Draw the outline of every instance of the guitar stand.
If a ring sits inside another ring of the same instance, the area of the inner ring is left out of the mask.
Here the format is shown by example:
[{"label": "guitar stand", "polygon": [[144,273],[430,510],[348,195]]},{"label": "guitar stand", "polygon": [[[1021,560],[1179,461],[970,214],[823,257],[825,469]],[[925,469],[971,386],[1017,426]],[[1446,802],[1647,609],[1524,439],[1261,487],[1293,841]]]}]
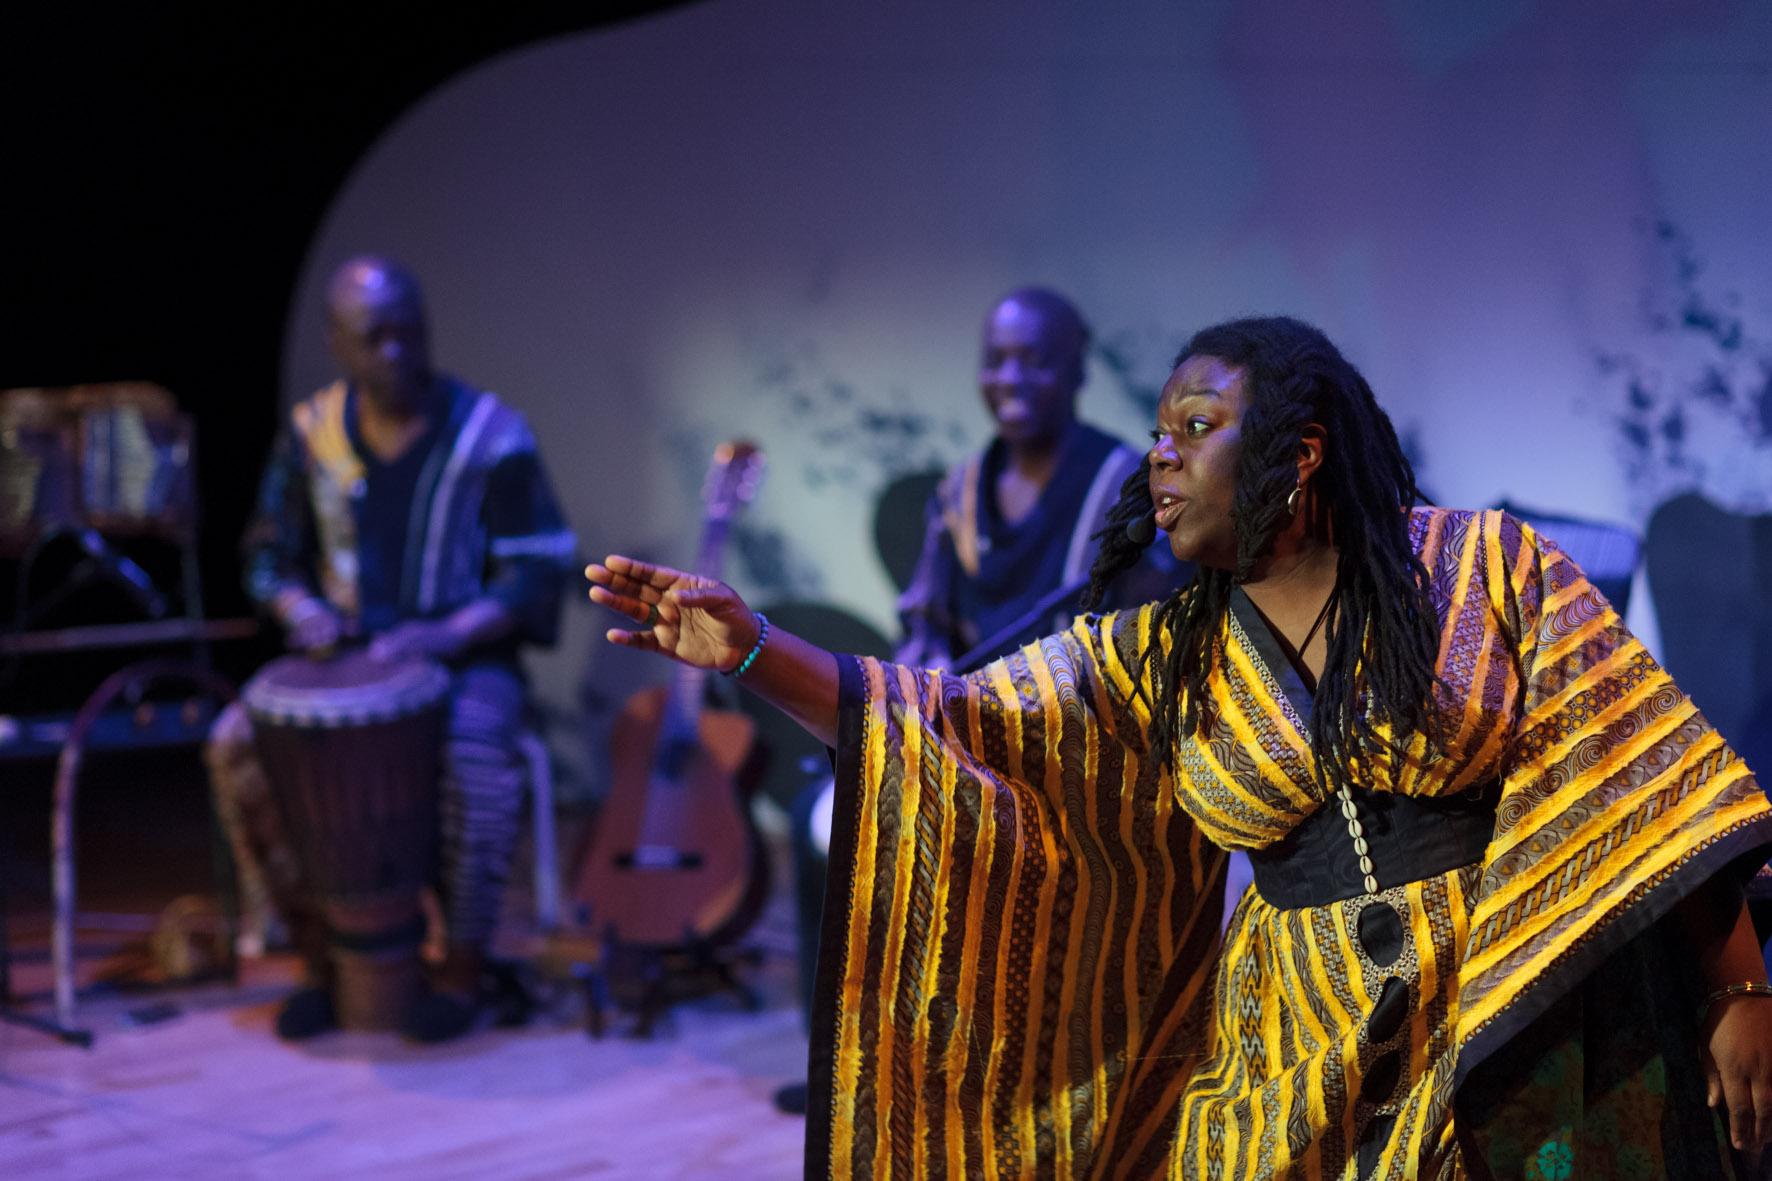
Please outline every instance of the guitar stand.
[{"label": "guitar stand", "polygon": [[601,1037],[606,1029],[606,1009],[612,1005],[632,1011],[636,1017],[629,1036],[650,1039],[660,1018],[677,1002],[711,995],[732,994],[746,1013],[762,1009],[761,997],[737,975],[740,966],[754,967],[761,957],[757,949],[730,949],[700,937],[688,937],[682,947],[666,948],[627,943],[609,931],[603,941],[599,968],[581,973],[586,997],[586,1031],[590,1037]]}]

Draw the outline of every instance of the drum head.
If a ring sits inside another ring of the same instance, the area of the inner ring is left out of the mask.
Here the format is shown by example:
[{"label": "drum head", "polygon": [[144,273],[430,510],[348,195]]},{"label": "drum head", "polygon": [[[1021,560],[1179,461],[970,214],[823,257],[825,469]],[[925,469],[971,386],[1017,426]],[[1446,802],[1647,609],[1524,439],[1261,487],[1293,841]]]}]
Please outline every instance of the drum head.
[{"label": "drum head", "polygon": [[300,655],[285,656],[268,664],[246,685],[241,695],[250,713],[259,721],[308,727],[357,726],[397,719],[431,708],[448,692],[449,676],[444,668],[431,660],[377,661],[362,652],[352,652],[322,660]]}]

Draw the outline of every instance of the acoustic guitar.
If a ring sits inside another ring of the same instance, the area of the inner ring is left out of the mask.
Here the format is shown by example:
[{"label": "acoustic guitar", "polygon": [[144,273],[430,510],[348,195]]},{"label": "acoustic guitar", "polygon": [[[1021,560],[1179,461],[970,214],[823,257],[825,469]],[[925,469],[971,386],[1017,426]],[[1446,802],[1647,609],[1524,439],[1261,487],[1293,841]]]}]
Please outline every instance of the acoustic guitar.
[{"label": "acoustic guitar", "polygon": [[[612,784],[575,882],[575,898],[591,932],[623,947],[657,950],[702,948],[734,939],[757,917],[767,888],[766,861],[746,804],[743,779],[753,754],[754,723],[742,713],[704,709],[708,672],[679,665],[670,685],[642,690],[629,699],[615,723],[612,742]],[[706,510],[695,573],[718,579],[732,519],[755,495],[764,459],[754,443],[733,440],[717,447],[704,490]]]}]

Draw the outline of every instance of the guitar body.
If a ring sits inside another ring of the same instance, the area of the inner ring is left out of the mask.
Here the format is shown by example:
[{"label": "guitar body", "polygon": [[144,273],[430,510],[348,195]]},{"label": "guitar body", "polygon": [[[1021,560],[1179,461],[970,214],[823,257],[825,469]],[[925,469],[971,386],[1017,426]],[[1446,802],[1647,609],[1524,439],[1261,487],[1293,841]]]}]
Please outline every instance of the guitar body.
[{"label": "guitar body", "polygon": [[[704,710],[710,673],[680,665],[671,685],[634,694],[617,720],[612,743],[612,785],[575,883],[574,895],[590,933],[615,949],[662,952],[681,949],[702,952],[743,932],[760,910],[768,883],[761,841],[750,820],[744,774],[753,752],[754,724],[743,714]],[[717,446],[704,493],[706,512],[695,573],[717,579],[734,513],[754,497],[763,456],[753,443],[737,439]]]},{"label": "guitar body", "polygon": [[745,804],[744,777],[753,755],[754,724],[743,713],[699,710],[694,739],[669,737],[669,688],[645,689],[631,697],[615,723],[611,791],[601,810],[587,855],[582,861],[573,892],[591,932],[629,946],[665,950],[734,939],[756,918],[768,885],[761,843]]}]

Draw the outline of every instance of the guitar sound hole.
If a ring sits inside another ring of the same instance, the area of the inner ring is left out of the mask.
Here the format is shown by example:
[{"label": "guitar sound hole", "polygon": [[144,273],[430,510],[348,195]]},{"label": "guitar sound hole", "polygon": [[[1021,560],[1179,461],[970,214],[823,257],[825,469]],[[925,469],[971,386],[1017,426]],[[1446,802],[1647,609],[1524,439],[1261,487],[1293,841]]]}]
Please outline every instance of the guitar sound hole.
[{"label": "guitar sound hole", "polygon": [[662,743],[656,759],[656,768],[665,785],[674,786],[682,784],[700,751],[700,735],[692,730],[688,734],[669,737]]},{"label": "guitar sound hole", "polygon": [[700,853],[668,846],[648,845],[624,852],[617,856],[616,865],[623,870],[647,871],[682,871],[700,869],[704,860]]}]

